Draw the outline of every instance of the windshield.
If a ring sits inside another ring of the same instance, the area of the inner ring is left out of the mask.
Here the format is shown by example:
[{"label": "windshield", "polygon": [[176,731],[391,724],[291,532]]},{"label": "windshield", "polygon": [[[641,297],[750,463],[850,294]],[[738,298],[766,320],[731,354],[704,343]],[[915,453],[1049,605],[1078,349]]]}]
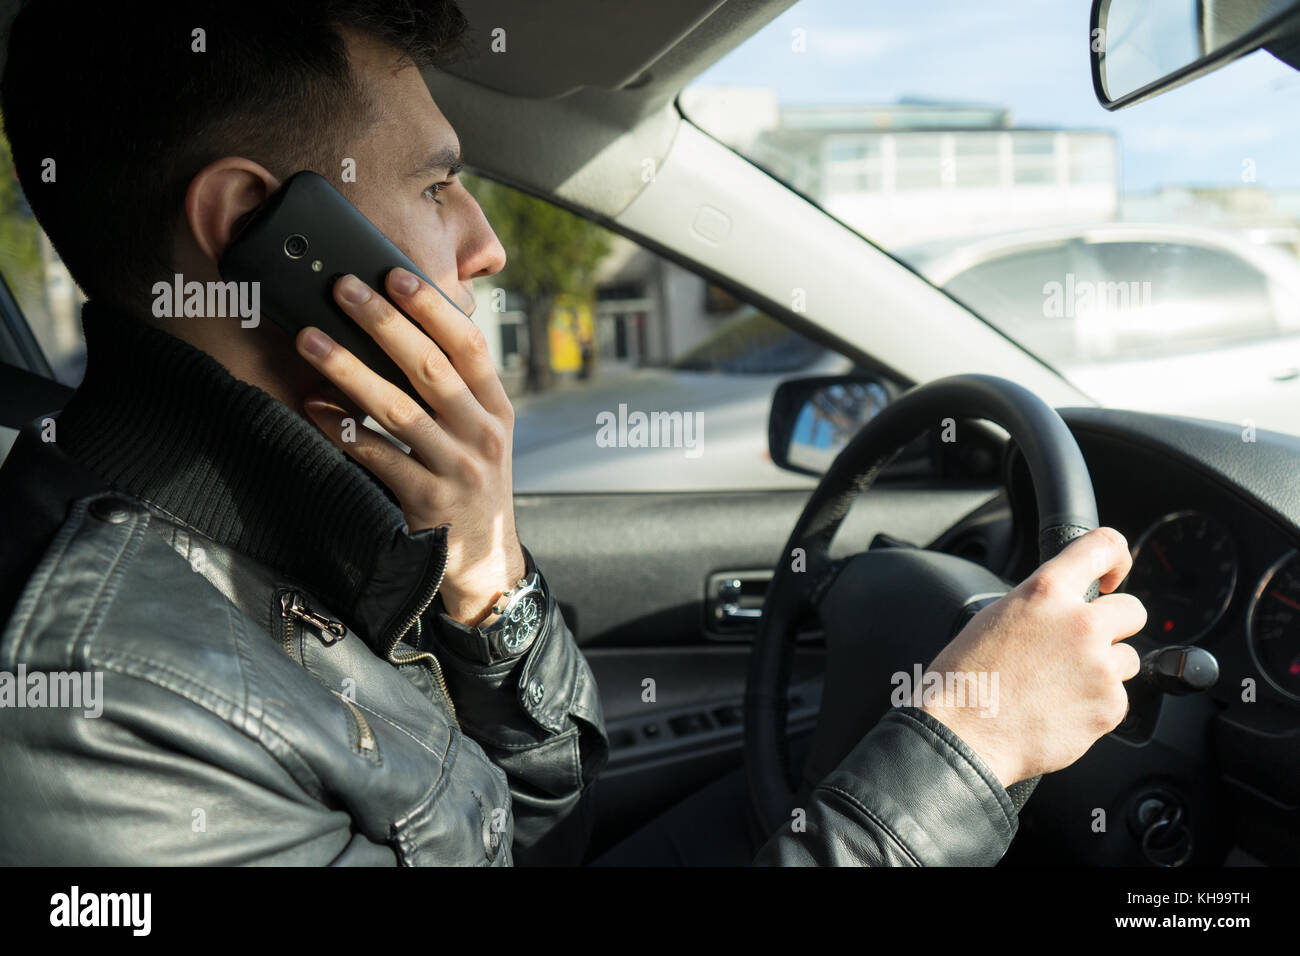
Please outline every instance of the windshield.
[{"label": "windshield", "polygon": [[851,0],[802,0],[697,79],[680,97],[689,119],[786,182],[911,267],[1052,366],[1101,404],[1222,420],[1300,434],[1300,116],[1300,74],[1263,51],[1130,110],[1108,113],[1095,101],[1086,46],[1089,4],[1075,0],[1013,0],[990,7],[959,0],[930,0],[921,4],[864,4]]}]

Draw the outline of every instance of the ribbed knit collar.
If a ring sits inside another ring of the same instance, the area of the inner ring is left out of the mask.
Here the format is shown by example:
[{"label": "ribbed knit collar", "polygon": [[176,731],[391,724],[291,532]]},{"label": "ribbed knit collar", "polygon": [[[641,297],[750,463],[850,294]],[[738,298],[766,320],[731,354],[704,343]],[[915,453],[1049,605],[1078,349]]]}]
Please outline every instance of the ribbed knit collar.
[{"label": "ribbed knit collar", "polygon": [[337,612],[376,649],[399,619],[410,612],[413,598],[445,558],[445,529],[407,533],[401,511],[374,479],[342,453],[308,421],[259,388],[236,379],[216,360],[180,339],[90,301],[82,309],[88,359],[84,380],[58,417],[57,445],[112,487],[132,495],[199,532],[301,583]]}]

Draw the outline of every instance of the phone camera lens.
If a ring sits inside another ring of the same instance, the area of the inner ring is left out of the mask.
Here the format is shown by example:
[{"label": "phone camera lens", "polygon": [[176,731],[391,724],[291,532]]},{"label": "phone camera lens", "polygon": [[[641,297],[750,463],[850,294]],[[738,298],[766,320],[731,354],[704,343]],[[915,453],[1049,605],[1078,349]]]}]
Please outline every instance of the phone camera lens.
[{"label": "phone camera lens", "polygon": [[291,258],[298,259],[303,257],[306,253],[308,249],[308,241],[306,237],[300,234],[295,234],[290,236],[285,240],[284,249],[286,254]]}]

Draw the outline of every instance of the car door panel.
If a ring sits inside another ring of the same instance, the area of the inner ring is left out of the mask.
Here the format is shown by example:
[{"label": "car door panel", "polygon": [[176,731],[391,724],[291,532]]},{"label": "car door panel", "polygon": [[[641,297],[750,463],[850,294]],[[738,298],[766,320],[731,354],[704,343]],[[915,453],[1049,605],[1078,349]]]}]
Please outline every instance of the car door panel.
[{"label": "car door panel", "polygon": [[[667,808],[741,765],[743,754],[741,711],[749,657],[746,635],[719,636],[709,624],[707,583],[720,572],[768,570],[776,563],[806,500],[806,490],[764,492],[516,496],[519,533],[541,568],[591,666],[599,687],[611,745],[610,759],[596,786],[592,853],[601,852]],[[844,555],[865,549],[878,531],[924,546],[997,494],[998,488],[884,483],[860,498],[839,532],[831,554]],[[789,727],[793,759],[798,761],[814,727],[819,707],[823,651],[816,640],[798,648],[792,676]]]},{"label": "car door panel", "polygon": [[[802,490],[764,492],[515,496],[519,534],[542,568],[576,638],[584,648],[611,647],[690,646],[704,644],[703,603],[706,580],[715,572],[774,566],[809,494]],[[997,492],[988,486],[956,488],[913,486],[880,485],[859,500],[840,530],[831,554],[849,554],[867,547],[875,533],[883,531],[921,545],[926,544]]]}]

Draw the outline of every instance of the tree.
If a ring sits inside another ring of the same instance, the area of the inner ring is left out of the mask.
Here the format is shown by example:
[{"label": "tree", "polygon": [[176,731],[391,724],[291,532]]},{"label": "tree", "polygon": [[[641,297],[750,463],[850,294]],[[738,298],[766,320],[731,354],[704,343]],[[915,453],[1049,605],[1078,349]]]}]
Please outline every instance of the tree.
[{"label": "tree", "polygon": [[547,390],[554,384],[550,360],[549,319],[557,295],[568,292],[582,296],[589,295],[596,267],[611,250],[611,236],[605,229],[545,201],[506,186],[478,177],[462,176],[465,185],[478,202],[507,252],[507,266],[495,281],[503,288],[518,295],[524,301],[529,341],[526,387],[529,392]]},{"label": "tree", "polygon": [[20,288],[31,287],[43,290],[44,270],[41,254],[39,228],[27,205],[16,177],[7,140],[0,133],[0,257],[10,283]]}]

